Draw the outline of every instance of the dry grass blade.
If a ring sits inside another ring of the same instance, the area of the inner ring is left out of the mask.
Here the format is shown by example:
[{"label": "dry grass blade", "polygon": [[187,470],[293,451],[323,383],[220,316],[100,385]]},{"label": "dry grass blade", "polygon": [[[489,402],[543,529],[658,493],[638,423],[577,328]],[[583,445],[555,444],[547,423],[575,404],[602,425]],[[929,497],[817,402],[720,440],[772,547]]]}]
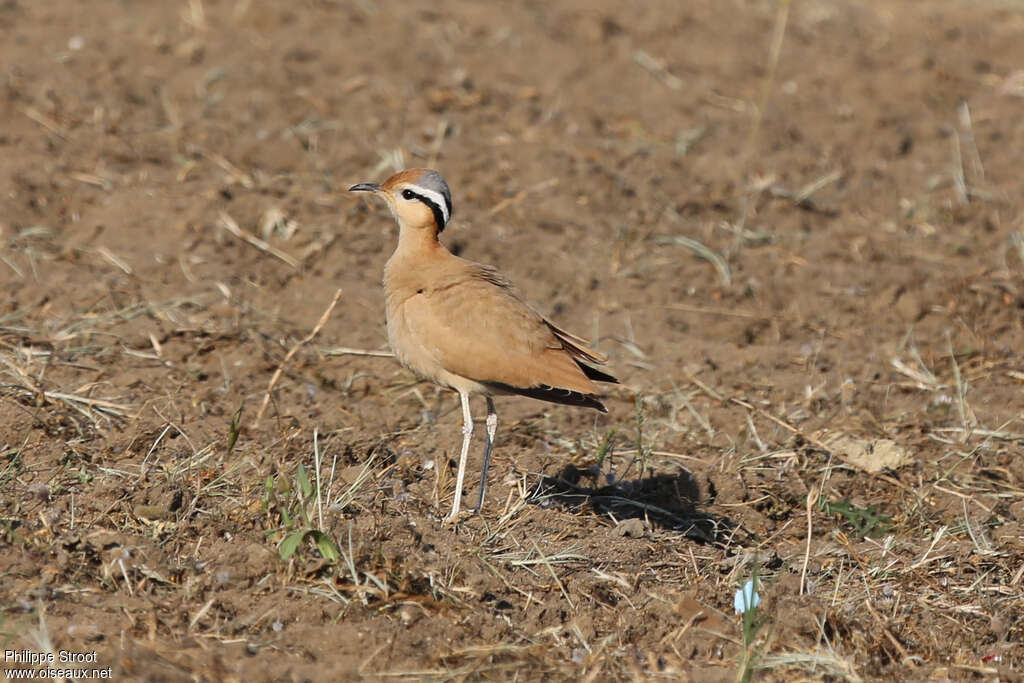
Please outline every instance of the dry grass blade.
[{"label": "dry grass blade", "polygon": [[876,620],[878,627],[889,642],[898,653],[902,659],[903,664],[909,666],[915,666],[921,663],[920,657],[911,655],[906,649],[904,645],[894,636],[883,618],[874,607],[869,599],[865,599],[864,604],[867,610]]},{"label": "dry grass blade", "polygon": [[972,410],[967,403],[966,397],[967,389],[966,384],[961,375],[959,365],[952,347],[952,342],[950,337],[947,332],[947,346],[951,361],[954,378],[954,384],[956,391],[956,405],[962,428],[961,437],[961,442],[965,443],[970,438],[973,428],[977,423]]},{"label": "dry grass blade", "polygon": [[[1024,433],[1018,432],[1010,432],[1002,430],[993,430],[987,429],[975,428],[971,430],[971,434],[982,437],[1010,441],[1024,441]],[[962,433],[963,429],[959,427],[953,428],[936,428],[931,431],[936,434],[947,433]]]},{"label": "dry grass blade", "polygon": [[936,531],[928,548],[920,559],[911,565],[908,569],[914,570],[942,558],[939,556],[931,556],[932,552],[936,547],[940,541],[945,535],[948,530],[948,526],[942,526]]},{"label": "dry grass blade", "polygon": [[25,116],[42,126],[50,132],[65,140],[70,140],[71,136],[70,132],[54,120],[38,111],[36,108],[30,106],[18,107]]},{"label": "dry grass blade", "polygon": [[725,259],[720,255],[698,241],[684,236],[666,236],[656,239],[656,244],[675,244],[688,249],[698,256],[710,262],[715,268],[718,273],[721,283],[725,286],[731,285],[731,275],[729,266]]},{"label": "dry grass blade", "polygon": [[[67,407],[83,415],[96,424],[97,420],[91,411],[94,410],[103,415],[123,418],[128,416],[130,412],[130,406],[103,399],[80,395],[79,393],[60,391],[46,391],[33,380],[25,369],[16,364],[7,355],[0,355],[0,359],[7,367],[6,373],[14,379],[16,383],[7,386],[39,401],[56,401],[62,403]],[[87,390],[92,385],[81,388]]]},{"label": "dry grass blade", "polygon": [[255,247],[277,258],[293,268],[298,268],[299,264],[298,260],[281,250],[276,248],[259,238],[242,230],[230,215],[222,211],[219,215],[222,227],[235,236]]},{"label": "dry grass blade", "polygon": [[760,408],[740,399],[734,397],[728,399],[730,402],[755,412],[790,432],[794,434],[800,435],[809,442],[820,448],[826,452],[831,452],[830,447],[820,440],[810,435],[804,433],[799,429],[785,421]]},{"label": "dry grass blade", "polygon": [[107,190],[113,189],[113,182],[109,179],[95,174],[87,173],[79,173],[70,173],[70,177],[80,182]]},{"label": "dry grass blade", "polygon": [[744,311],[714,307],[698,306],[687,304],[673,303],[662,306],[668,309],[701,314],[743,318],[764,321],[772,321],[773,317],[761,314]]},{"label": "dry grass blade", "polygon": [[918,357],[918,367],[912,367],[899,358],[895,358],[891,359],[890,363],[897,371],[913,380],[919,389],[927,391],[939,391],[947,387],[938,381],[934,374],[924,366]]},{"label": "dry grass blade", "polygon": [[360,349],[349,347],[333,347],[331,348],[321,348],[320,351],[324,356],[341,356],[348,355],[393,358],[394,354],[390,351]]},{"label": "dry grass blade", "polygon": [[361,490],[366,481],[371,478],[373,471],[373,467],[378,457],[378,451],[374,450],[363,464],[358,473],[347,489],[339,495],[337,499],[329,503],[330,509],[336,511],[344,510],[354,501],[356,496]]},{"label": "dry grass blade", "polygon": [[46,653],[51,657],[55,657],[55,649],[52,637],[45,619],[45,610],[41,608],[38,612],[38,627],[30,630],[26,633],[27,639],[33,646],[36,651],[42,653]]},{"label": "dry grass blade", "polygon": [[966,497],[961,499],[965,527],[975,547],[975,551],[982,556],[989,555],[994,552],[991,544],[985,534],[984,526],[977,525],[971,520],[968,512],[967,501]]},{"label": "dry grass blade", "polygon": [[757,660],[755,668],[761,671],[799,669],[814,674],[822,675],[830,679],[846,681],[848,683],[860,683],[864,680],[859,676],[851,663],[832,652],[824,652],[816,651],[803,653],[799,652],[771,655],[762,655]]},{"label": "dry grass blade", "polygon": [[550,179],[537,183],[518,192],[513,196],[504,198],[486,212],[485,217],[492,217],[503,211],[507,208],[526,199],[530,194],[539,193],[559,185],[559,178],[550,178]]},{"label": "dry grass blade", "polygon": [[342,290],[338,289],[329,305],[321,316],[317,323],[309,334],[291,348],[276,370],[269,383],[254,422],[254,426],[258,425],[269,402],[271,394],[282,374],[285,366],[300,348],[314,339],[327,321],[342,294]]},{"label": "dry grass blade", "polygon": [[573,546],[544,557],[538,549],[536,555],[532,553],[508,553],[496,554],[492,556],[495,560],[506,562],[509,566],[524,567],[547,564],[562,564],[574,562],[585,562],[589,559],[585,556],[577,553],[581,548]]},{"label": "dry grass blade", "polygon": [[807,496],[805,507],[807,520],[806,531],[806,539],[805,552],[800,581],[800,595],[806,595],[806,587],[807,583],[806,579],[811,550],[813,525],[812,524],[812,519],[814,508],[817,503],[821,491],[816,487],[812,486]]},{"label": "dry grass blade", "polygon": [[[787,29],[791,0],[778,0],[768,60],[768,68],[761,83],[761,92],[757,105],[754,109],[754,115],[751,127],[743,148],[742,163],[738,168],[740,175],[737,179],[737,185],[743,185],[750,161],[753,157],[759,138],[765,110],[770,96],[774,88],[778,66]],[[741,202],[740,212],[736,225],[741,231],[745,229],[751,203],[749,195],[744,195]]]},{"label": "dry grass blade", "polygon": [[809,183],[800,189],[794,196],[794,201],[798,204],[804,203],[820,190],[837,181],[842,177],[842,172],[837,169]]},{"label": "dry grass blade", "polygon": [[970,165],[972,172],[974,178],[979,181],[985,181],[985,171],[976,142],[974,133],[971,113],[967,101],[962,101],[958,104],[957,111],[959,124],[963,132],[964,138],[964,143],[970,155]]},{"label": "dry grass blade", "polygon": [[234,180],[247,189],[250,189],[255,186],[252,176],[238,168],[223,156],[217,153],[202,151],[203,156],[214,163],[231,176]]},{"label": "dry grass blade", "polygon": [[1014,231],[1011,233],[1009,238],[1011,246],[1017,249],[1021,265],[1024,266],[1024,233]]},{"label": "dry grass blade", "polygon": [[540,559],[542,564],[547,568],[551,576],[558,586],[571,610],[576,611],[575,605],[571,599],[563,583],[554,570],[551,560],[541,552],[535,540],[531,539],[532,544]]},{"label": "dry grass blade", "polygon": [[[801,208],[831,216],[837,215],[838,210],[828,205],[821,205],[813,199],[813,195],[825,187],[839,180],[842,176],[842,172],[837,170],[827,174],[810,182],[795,192],[777,184],[773,184],[767,189],[772,196],[791,200]],[[755,189],[760,185],[755,184]]]},{"label": "dry grass blade", "polygon": [[966,180],[966,175],[964,171],[961,147],[960,136],[959,132],[954,130],[951,139],[953,161],[951,171],[951,175],[958,205],[961,206],[966,206],[969,201],[969,191]]},{"label": "dry grass blade", "polygon": [[190,621],[187,629],[190,631],[195,628],[196,624],[205,616],[212,606],[216,598],[210,598],[196,613]]},{"label": "dry grass blade", "polygon": [[98,411],[119,417],[126,417],[129,413],[129,407],[118,403],[101,399],[96,399],[75,394],[62,392],[44,392],[46,397],[57,399],[67,403],[83,405],[89,408],[94,408]]},{"label": "dry grass blade", "polygon": [[643,50],[635,50],[633,54],[634,61],[640,66],[648,71],[659,81],[667,87],[673,90],[680,90],[684,87],[684,83],[681,79],[669,72],[664,62],[654,57]]},{"label": "dry grass blade", "polygon": [[96,251],[98,254],[112,265],[118,268],[128,275],[132,275],[134,270],[124,261],[107,248],[102,246],[97,248]]}]

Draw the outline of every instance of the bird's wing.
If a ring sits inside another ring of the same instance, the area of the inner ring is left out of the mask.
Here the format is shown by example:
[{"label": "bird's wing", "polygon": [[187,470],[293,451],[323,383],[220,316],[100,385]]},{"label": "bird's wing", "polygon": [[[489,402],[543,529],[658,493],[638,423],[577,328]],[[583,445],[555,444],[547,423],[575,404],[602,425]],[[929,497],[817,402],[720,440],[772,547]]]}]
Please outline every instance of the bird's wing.
[{"label": "bird's wing", "polygon": [[595,394],[596,388],[577,363],[576,357],[596,362],[600,357],[584,348],[585,342],[555,327],[519,298],[508,282],[493,269],[478,266],[439,280],[432,289],[414,295],[403,303],[403,317],[412,342],[425,349],[438,365],[448,372],[485,384],[501,385],[513,389],[527,389],[544,386],[587,394]]},{"label": "bird's wing", "polygon": [[490,266],[478,265],[479,271],[478,277],[487,281],[502,289],[528,309],[549,328],[567,352],[576,359],[599,364],[607,363],[607,357],[589,348],[589,342],[585,339],[571,333],[559,327],[535,311],[532,307],[525,303],[513,284],[498,270]]}]

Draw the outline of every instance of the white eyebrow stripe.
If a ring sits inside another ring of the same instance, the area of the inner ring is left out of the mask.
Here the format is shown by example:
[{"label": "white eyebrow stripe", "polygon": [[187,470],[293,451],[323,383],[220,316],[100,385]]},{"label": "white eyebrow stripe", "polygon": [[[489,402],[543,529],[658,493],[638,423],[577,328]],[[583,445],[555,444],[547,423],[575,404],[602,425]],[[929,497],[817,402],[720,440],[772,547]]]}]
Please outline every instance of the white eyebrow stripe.
[{"label": "white eyebrow stripe", "polygon": [[417,193],[428,199],[436,205],[441,211],[443,215],[445,225],[450,220],[450,212],[447,200],[441,193],[414,184],[410,187]]}]

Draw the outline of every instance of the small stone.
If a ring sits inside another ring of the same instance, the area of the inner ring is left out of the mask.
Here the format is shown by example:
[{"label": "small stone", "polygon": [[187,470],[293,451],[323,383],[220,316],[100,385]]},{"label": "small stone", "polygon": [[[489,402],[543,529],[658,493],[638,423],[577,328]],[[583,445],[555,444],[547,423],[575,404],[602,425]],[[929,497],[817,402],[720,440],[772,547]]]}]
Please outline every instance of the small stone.
[{"label": "small stone", "polygon": [[1024,522],[1024,501],[1019,501],[1010,505],[1009,510],[1010,515],[1014,520]]},{"label": "small stone", "polygon": [[651,529],[650,523],[645,520],[637,518],[623,520],[613,530],[615,535],[631,538],[642,538],[647,536]]},{"label": "small stone", "polygon": [[398,609],[398,615],[401,622],[404,626],[408,627],[414,624],[419,618],[422,612],[412,605],[404,605]]}]

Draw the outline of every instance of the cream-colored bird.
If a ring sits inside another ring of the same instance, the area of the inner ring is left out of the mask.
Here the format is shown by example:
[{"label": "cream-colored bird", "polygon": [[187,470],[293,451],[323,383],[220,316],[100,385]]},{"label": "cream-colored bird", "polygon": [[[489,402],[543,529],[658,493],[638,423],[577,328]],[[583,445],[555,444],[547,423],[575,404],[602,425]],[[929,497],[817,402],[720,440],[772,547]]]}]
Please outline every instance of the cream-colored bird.
[{"label": "cream-colored bird", "polygon": [[466,465],[473,425],[469,399],[472,394],[484,394],[487,403],[486,438],[479,497],[474,513],[482,507],[497,422],[492,396],[514,394],[561,404],[588,407],[607,412],[597,395],[595,381],[618,383],[616,378],[584,363],[603,364],[606,358],[587,347],[586,341],[555,326],[524,301],[509,281],[495,269],[453,255],[437,239],[452,217],[452,204],[449,186],[438,172],[427,169],[411,169],[395,174],[382,183],[359,183],[349,190],[370,192],[386,201],[399,226],[398,246],[384,268],[388,341],[400,363],[419,376],[459,392],[463,415],[463,440],[450,519],[454,521],[459,513]]}]

